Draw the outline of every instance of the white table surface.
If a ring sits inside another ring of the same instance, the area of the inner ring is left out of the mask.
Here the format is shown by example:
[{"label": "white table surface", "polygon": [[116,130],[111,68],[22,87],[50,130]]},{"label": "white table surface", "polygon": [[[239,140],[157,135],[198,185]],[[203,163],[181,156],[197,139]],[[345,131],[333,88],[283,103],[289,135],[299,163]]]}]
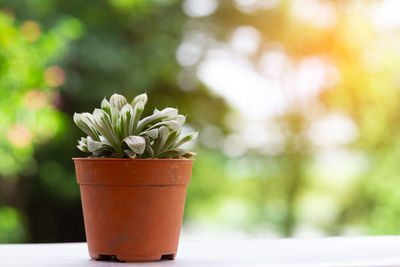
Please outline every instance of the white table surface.
[{"label": "white table surface", "polygon": [[83,266],[98,267],[108,266],[112,267],[145,265],[150,266],[169,266],[190,267],[205,266],[209,267],[218,266],[329,266],[400,266],[400,236],[381,236],[377,237],[342,237],[307,239],[281,239],[259,240],[213,241],[181,241],[177,257],[174,261],[163,261],[148,263],[129,263],[96,261],[89,259],[86,243],[36,244],[0,245],[0,267],[10,267],[38,266],[43,267],[52,266],[79,267]]}]

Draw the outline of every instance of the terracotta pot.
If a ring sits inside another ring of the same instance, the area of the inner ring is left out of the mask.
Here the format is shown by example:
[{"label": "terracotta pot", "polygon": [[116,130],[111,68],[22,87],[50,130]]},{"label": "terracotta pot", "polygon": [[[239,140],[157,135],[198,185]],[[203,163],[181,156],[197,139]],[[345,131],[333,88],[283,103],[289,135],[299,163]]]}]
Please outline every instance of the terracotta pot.
[{"label": "terracotta pot", "polygon": [[93,259],[111,259],[123,261],[150,261],[164,259],[172,259],[176,256],[183,214],[187,185],[189,184],[193,160],[183,159],[116,159],[74,158],[77,181],[80,185],[81,196],[89,254]]}]

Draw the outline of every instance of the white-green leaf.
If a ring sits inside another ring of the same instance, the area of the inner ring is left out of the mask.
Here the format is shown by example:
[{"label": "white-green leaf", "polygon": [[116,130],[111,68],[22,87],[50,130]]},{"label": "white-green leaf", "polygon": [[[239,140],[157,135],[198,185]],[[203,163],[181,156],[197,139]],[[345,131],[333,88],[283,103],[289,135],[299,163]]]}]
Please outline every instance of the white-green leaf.
[{"label": "white-green leaf", "polygon": [[158,137],[155,141],[153,145],[155,155],[157,156],[158,154],[162,152],[164,146],[169,134],[169,130],[167,127],[163,126],[162,125],[159,129],[158,133]]},{"label": "white-green leaf", "polygon": [[[85,152],[90,152],[88,151],[87,142],[87,138],[81,137],[80,141],[79,139],[78,142],[77,148],[82,151]],[[89,136],[88,138],[90,138]]]},{"label": "white-green leaf", "polygon": [[178,122],[181,126],[185,123],[186,119],[186,117],[182,115],[175,115],[177,116],[173,116],[172,119],[173,120],[179,121]]},{"label": "white-green leaf", "polygon": [[88,153],[89,152],[86,146],[77,145],[77,148],[83,152]]},{"label": "white-green leaf", "polygon": [[135,97],[131,103],[132,108],[133,107],[138,103],[140,102],[143,103],[143,106],[147,103],[148,99],[147,95],[148,94],[145,93],[141,94]]},{"label": "white-green leaf", "polygon": [[103,109],[111,118],[112,113],[111,115],[111,106],[107,99],[105,98],[104,98],[101,103],[101,109]]},{"label": "white-green leaf", "polygon": [[177,141],[180,135],[181,131],[182,130],[177,130],[179,131],[174,131],[170,132],[169,136],[168,137],[165,145],[164,146],[164,150],[170,149]]},{"label": "white-green leaf", "polygon": [[157,138],[158,136],[158,134],[159,130],[157,129],[153,129],[151,130],[147,130],[141,133],[140,136],[147,136],[151,139],[149,140],[153,140]]},{"label": "white-green leaf", "polygon": [[160,111],[161,114],[163,114],[163,116],[168,117],[172,117],[178,115],[178,110],[174,108],[168,108],[170,107],[166,108]]},{"label": "white-green leaf", "polygon": [[102,142],[91,140],[93,139],[88,139],[87,142],[87,148],[89,152],[97,152],[103,150],[110,149],[112,148],[108,145]]},{"label": "white-green leaf", "polygon": [[144,152],[146,147],[146,143],[145,138],[144,138],[140,136],[128,136],[123,140],[133,152],[140,155]]},{"label": "white-green leaf", "polygon": [[192,156],[196,155],[196,153],[191,152],[181,149],[171,149],[163,152],[156,157],[161,158],[178,158],[183,157],[188,158]]},{"label": "white-green leaf", "polygon": [[130,127],[131,121],[133,121],[134,110],[130,104],[126,104],[121,110],[120,113],[120,117],[121,137],[124,138],[130,135],[129,129]]},{"label": "white-green leaf", "polygon": [[185,153],[181,153],[181,155],[179,156],[183,157],[188,158],[196,155],[197,153],[189,151],[185,151]]},{"label": "white-green leaf", "polygon": [[[80,138],[82,139],[78,140],[78,144],[81,145],[85,145],[86,147],[87,143],[87,138],[82,137]],[[88,138],[90,138],[89,136]]]},{"label": "white-green leaf", "polygon": [[112,127],[116,127],[117,124],[118,126],[118,121],[120,117],[120,112],[115,108],[111,106],[111,111],[110,109],[111,117],[110,115],[112,125],[114,126]]},{"label": "white-green leaf", "polygon": [[135,104],[132,118],[129,125],[129,129],[128,130],[130,135],[133,135],[135,132],[137,128],[142,112],[143,112],[145,103],[141,101],[139,101],[139,102]]},{"label": "white-green leaf", "polygon": [[151,158],[154,158],[154,151],[149,142],[146,142],[146,149],[145,151],[149,154],[147,155]]},{"label": "white-green leaf", "polygon": [[180,147],[181,145],[185,143],[193,140],[197,138],[198,134],[198,132],[193,132],[191,133],[190,133],[185,136],[181,139],[175,144],[174,145],[173,147],[176,148]]},{"label": "white-green leaf", "polygon": [[110,99],[110,103],[112,107],[113,107],[117,110],[120,111],[125,104],[127,104],[127,101],[125,97],[121,95],[117,94],[113,94]]},{"label": "white-green leaf", "polygon": [[89,113],[85,113],[79,114],[80,113],[75,113],[73,117],[73,119],[76,125],[85,133],[93,139],[96,140],[100,140],[98,133],[93,123],[94,121],[93,115]]},{"label": "white-green leaf", "polygon": [[115,130],[112,125],[111,120],[109,116],[104,110],[100,109],[95,109],[93,116],[94,118],[95,126],[96,128],[105,139],[110,143],[117,153],[122,153],[120,142],[120,139],[119,139]]},{"label": "white-green leaf", "polygon": [[164,121],[157,123],[149,128],[149,130],[161,127],[161,126],[165,126],[172,130],[173,131],[177,131],[179,130],[181,126],[179,122],[175,120],[171,120],[169,121]]},{"label": "white-green leaf", "polygon": [[144,129],[150,125],[156,124],[162,120],[168,119],[174,116],[178,115],[178,110],[174,108],[166,108],[160,111],[159,112],[156,108],[153,114],[139,121],[138,126],[135,132],[138,134],[139,133]]}]

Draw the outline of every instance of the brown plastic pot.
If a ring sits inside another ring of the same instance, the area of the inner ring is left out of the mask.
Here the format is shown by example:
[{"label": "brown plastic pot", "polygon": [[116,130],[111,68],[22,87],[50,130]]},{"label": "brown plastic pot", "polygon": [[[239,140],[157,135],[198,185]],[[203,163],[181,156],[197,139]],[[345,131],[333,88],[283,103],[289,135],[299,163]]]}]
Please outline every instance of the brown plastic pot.
[{"label": "brown plastic pot", "polygon": [[123,261],[151,261],[163,259],[172,259],[176,256],[183,214],[187,187],[190,181],[193,160],[185,159],[120,159],[74,158],[77,181],[80,186],[82,204],[89,255],[95,259],[111,259]]}]

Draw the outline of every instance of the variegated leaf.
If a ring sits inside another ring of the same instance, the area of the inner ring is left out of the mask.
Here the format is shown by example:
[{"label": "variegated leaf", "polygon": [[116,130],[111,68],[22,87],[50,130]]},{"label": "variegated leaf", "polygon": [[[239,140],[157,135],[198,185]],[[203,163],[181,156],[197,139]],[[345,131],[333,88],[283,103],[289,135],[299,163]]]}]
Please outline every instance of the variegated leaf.
[{"label": "variegated leaf", "polygon": [[117,110],[120,111],[125,104],[127,104],[127,101],[125,97],[121,95],[117,94],[113,94],[110,99],[110,103],[112,107],[113,107]]},{"label": "variegated leaf", "polygon": [[177,148],[178,148],[185,143],[193,140],[197,138],[198,134],[198,132],[193,132],[188,134],[182,138],[172,147]]},{"label": "variegated leaf", "polygon": [[104,98],[101,103],[101,109],[103,109],[111,118],[111,106],[107,99],[105,98]]},{"label": "variegated leaf", "polygon": [[138,126],[135,133],[139,133],[144,129],[161,121],[177,115],[178,115],[178,110],[174,108],[166,108],[160,111],[156,109],[153,114],[139,121]]},{"label": "variegated leaf", "polygon": [[88,153],[89,151],[88,152],[87,146],[77,145],[77,148],[83,152]]},{"label": "variegated leaf", "polygon": [[174,116],[170,119],[177,121],[181,126],[185,123],[186,119],[186,117],[182,115],[177,115],[175,116]]},{"label": "variegated leaf", "polygon": [[187,158],[195,155],[195,153],[191,152],[181,149],[169,149],[171,150],[167,150],[162,153],[158,155],[158,158],[178,158],[183,157]]},{"label": "variegated leaf", "polygon": [[115,130],[112,125],[109,115],[103,110],[99,109],[95,109],[94,114],[94,120],[96,129],[100,132],[103,137],[110,143],[117,153],[122,153],[120,142],[120,140],[117,135]]},{"label": "variegated leaf", "polygon": [[134,110],[130,104],[126,104],[121,110],[120,113],[120,117],[121,137],[124,138],[130,135],[130,134],[129,130],[131,121],[133,121]]},{"label": "variegated leaf", "polygon": [[147,136],[151,139],[149,140],[153,140],[157,138],[158,136],[158,134],[159,130],[157,129],[153,129],[151,130],[147,130],[141,133],[140,136]]},{"label": "variegated leaf", "polygon": [[155,154],[154,156],[154,151],[150,144],[151,143],[146,142],[146,150],[145,150],[150,158],[154,158]]},{"label": "variegated leaf", "polygon": [[97,152],[103,150],[112,149],[111,147],[104,143],[97,141],[91,140],[93,139],[88,139],[87,142],[87,148],[89,152]]},{"label": "variegated leaf", "polygon": [[161,126],[158,131],[158,138],[154,141],[153,148],[154,152],[156,156],[160,153],[161,153],[167,139],[169,134],[169,130],[167,127],[163,126]]},{"label": "variegated leaf", "polygon": [[168,121],[164,121],[157,123],[149,128],[149,130],[161,127],[162,126],[168,127],[171,131],[177,131],[179,130],[181,126],[179,122],[175,120],[170,120]]},{"label": "variegated leaf", "polygon": [[146,104],[148,100],[147,94],[146,93],[142,93],[144,94],[141,94],[135,97],[131,103],[131,106],[134,107],[135,107],[136,104],[140,102],[144,105],[142,106],[146,105]]},{"label": "variegated leaf", "polygon": [[93,126],[94,119],[91,113],[86,113],[78,114],[80,113],[75,113],[73,117],[73,119],[76,125],[85,133],[93,139],[96,140],[100,140],[99,135],[94,125]]},{"label": "variegated leaf", "polygon": [[141,155],[145,151],[146,143],[145,138],[140,136],[128,136],[123,140],[128,146],[131,150],[137,154]]},{"label": "variegated leaf", "polygon": [[177,141],[180,135],[181,131],[180,129],[177,131],[171,131],[164,146],[163,150],[166,150],[171,148]]},{"label": "variegated leaf", "polygon": [[129,125],[128,129],[129,135],[133,135],[136,131],[140,118],[144,109],[145,102],[140,101],[139,102],[135,104],[132,118],[129,124]]},{"label": "variegated leaf", "polygon": [[170,107],[166,108],[160,111],[161,114],[163,114],[163,116],[168,117],[172,117],[178,115],[178,110],[175,108],[168,108]]}]

